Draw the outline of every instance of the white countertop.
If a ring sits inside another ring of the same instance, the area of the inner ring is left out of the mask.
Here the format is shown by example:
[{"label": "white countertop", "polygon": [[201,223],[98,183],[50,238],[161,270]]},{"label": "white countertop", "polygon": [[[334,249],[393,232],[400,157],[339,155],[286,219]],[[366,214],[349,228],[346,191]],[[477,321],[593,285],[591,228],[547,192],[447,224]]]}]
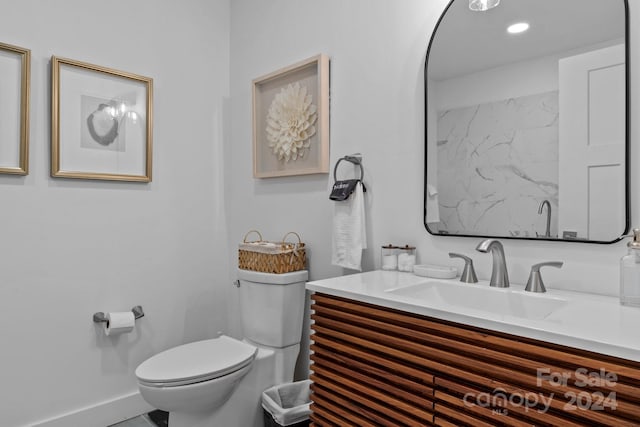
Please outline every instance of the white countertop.
[{"label": "white countertop", "polygon": [[[381,270],[308,282],[306,288],[311,291],[347,298],[357,301],[369,303],[444,320],[568,346],[640,362],[640,308],[621,306],[618,298],[585,293],[548,289],[544,296],[566,300],[567,304],[541,319],[534,319],[498,314],[478,309],[473,309],[430,299],[413,297],[390,293],[389,290],[423,284],[434,280],[455,286],[489,287],[487,283],[482,281],[477,284],[461,284],[458,279],[431,279],[404,272]],[[523,292],[524,286],[512,284],[510,288],[504,289],[489,288],[487,292]]]}]

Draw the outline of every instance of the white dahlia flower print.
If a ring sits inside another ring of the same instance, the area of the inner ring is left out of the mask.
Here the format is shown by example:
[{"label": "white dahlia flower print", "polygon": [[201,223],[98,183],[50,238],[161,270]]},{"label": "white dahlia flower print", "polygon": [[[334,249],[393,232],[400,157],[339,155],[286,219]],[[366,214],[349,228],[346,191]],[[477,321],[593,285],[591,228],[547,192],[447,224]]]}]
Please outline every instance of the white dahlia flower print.
[{"label": "white dahlia flower print", "polygon": [[284,160],[285,162],[294,161],[303,156],[310,146],[310,139],[316,132],[315,124],[317,120],[317,108],[312,102],[312,95],[308,94],[305,86],[295,83],[283,88],[275,97],[269,108],[266,120],[266,128],[268,145],[279,160]]}]

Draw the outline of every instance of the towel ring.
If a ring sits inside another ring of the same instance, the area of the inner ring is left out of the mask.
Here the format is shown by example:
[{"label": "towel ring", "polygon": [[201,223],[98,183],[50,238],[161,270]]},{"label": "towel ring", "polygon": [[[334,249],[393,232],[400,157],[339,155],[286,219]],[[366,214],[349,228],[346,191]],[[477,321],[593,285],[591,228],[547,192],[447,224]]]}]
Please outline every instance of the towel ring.
[{"label": "towel ring", "polygon": [[339,159],[336,163],[334,169],[334,182],[337,181],[337,176],[336,174],[338,166],[339,165],[341,161],[345,160],[354,164],[360,167],[360,171],[361,175],[360,177],[360,181],[362,181],[364,176],[364,170],[362,165],[361,158],[356,155],[350,155],[352,156],[347,155]]}]

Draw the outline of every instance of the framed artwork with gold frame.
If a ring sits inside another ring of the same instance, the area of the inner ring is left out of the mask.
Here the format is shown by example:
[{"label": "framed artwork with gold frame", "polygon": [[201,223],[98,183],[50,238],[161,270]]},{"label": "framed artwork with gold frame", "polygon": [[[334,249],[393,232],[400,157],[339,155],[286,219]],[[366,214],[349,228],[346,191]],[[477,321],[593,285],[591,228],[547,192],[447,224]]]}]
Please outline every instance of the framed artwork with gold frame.
[{"label": "framed artwork with gold frame", "polygon": [[252,80],[253,113],[253,176],[257,178],[265,178],[296,175],[329,173],[329,57],[323,54],[315,56]]},{"label": "framed artwork with gold frame", "polygon": [[69,59],[53,56],[51,63],[52,90],[51,151],[51,173],[53,177],[122,181],[150,182],[152,178],[152,118],[153,80],[148,77]]},{"label": "framed artwork with gold frame", "polygon": [[0,116],[1,120],[0,133],[0,174],[27,175],[29,163],[29,115],[30,81],[30,50],[8,44],[0,43],[0,95]]}]

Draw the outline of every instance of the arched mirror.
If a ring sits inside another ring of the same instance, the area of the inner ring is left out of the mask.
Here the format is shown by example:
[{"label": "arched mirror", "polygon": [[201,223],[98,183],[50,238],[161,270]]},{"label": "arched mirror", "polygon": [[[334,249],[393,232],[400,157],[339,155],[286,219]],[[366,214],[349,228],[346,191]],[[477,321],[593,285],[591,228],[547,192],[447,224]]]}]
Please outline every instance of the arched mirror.
[{"label": "arched mirror", "polygon": [[[528,239],[564,240],[606,243],[617,241],[629,229],[628,164],[628,6],[626,0],[505,0],[488,2],[480,0],[452,0],[440,18],[430,41],[425,68],[426,138],[425,224],[430,234]],[[499,3],[495,7],[482,11],[472,10],[470,3]]]}]

